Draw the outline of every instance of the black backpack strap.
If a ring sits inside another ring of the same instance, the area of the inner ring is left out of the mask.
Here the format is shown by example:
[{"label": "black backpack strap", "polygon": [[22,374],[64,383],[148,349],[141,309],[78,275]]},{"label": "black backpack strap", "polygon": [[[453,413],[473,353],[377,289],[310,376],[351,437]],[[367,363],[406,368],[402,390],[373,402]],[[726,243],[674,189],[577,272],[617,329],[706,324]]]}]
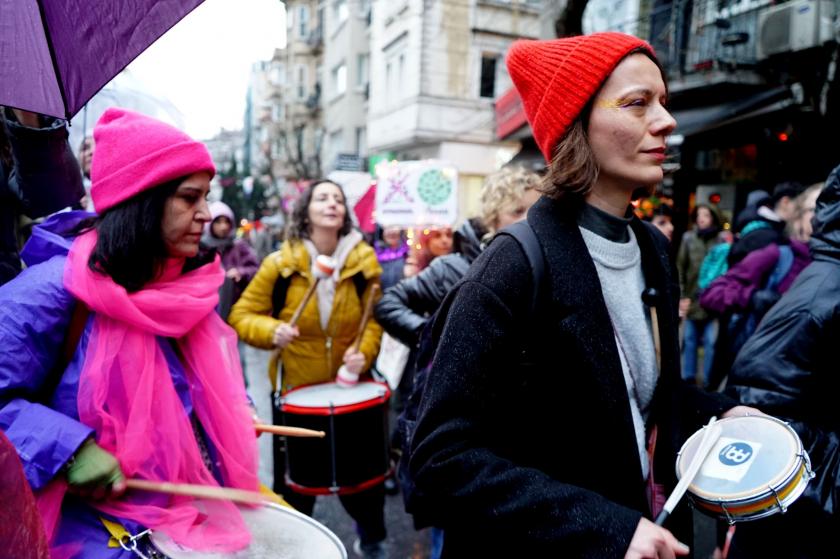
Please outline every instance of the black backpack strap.
[{"label": "black backpack strap", "polygon": [[521,220],[500,230],[497,235],[505,234],[511,236],[519,243],[526,255],[532,272],[534,291],[533,289],[531,309],[532,313],[538,308],[539,299],[541,288],[545,274],[545,262],[544,257],[540,243],[531,225],[525,220]]},{"label": "black backpack strap", "polygon": [[277,319],[284,306],[288,289],[291,282],[291,276],[285,277],[280,275],[275,282],[272,292],[272,316]]},{"label": "black backpack strap", "polygon": [[354,285],[359,301],[363,301],[363,296],[367,286],[367,278],[365,278],[364,273],[361,271],[352,276],[352,278]]}]

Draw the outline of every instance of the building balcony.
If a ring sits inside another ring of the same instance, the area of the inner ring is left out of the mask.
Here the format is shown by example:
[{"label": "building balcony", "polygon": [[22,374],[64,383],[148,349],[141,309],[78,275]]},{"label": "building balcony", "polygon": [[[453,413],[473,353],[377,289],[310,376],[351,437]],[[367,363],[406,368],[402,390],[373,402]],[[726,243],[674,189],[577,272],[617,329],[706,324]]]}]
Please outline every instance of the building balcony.
[{"label": "building balcony", "polygon": [[323,29],[322,25],[318,25],[310,32],[306,40],[306,43],[310,49],[314,52],[320,52],[323,47]]},{"label": "building balcony", "polygon": [[305,101],[305,105],[308,109],[314,113],[320,110],[321,92],[321,87],[319,82],[316,82],[313,91]]},{"label": "building balcony", "polygon": [[650,27],[650,39],[668,73],[672,92],[677,95],[691,90],[717,88],[724,90],[732,85],[748,88],[763,85],[776,68],[780,68],[780,59],[796,60],[800,52],[818,47],[833,39],[832,19],[834,15],[833,3],[826,0],[795,0],[780,2],[769,0],[757,0],[750,2],[739,2],[720,9],[706,9],[707,3],[695,3],[693,11],[686,10],[681,4],[661,6],[645,15]]}]

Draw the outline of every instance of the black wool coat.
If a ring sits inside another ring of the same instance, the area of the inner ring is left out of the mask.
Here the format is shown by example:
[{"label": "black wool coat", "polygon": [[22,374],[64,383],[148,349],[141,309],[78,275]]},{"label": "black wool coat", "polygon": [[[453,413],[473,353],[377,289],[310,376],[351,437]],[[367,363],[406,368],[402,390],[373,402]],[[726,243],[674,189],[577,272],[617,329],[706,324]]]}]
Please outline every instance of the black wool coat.
[{"label": "black wool coat", "polygon": [[[447,297],[433,331],[439,343],[421,402],[417,426],[412,440],[409,467],[416,484],[415,514],[445,530],[444,557],[623,557],[641,516],[650,516],[627,392],[613,331],[593,261],[578,229],[575,210],[544,197],[530,209],[528,219],[541,243],[547,266],[536,316],[530,316],[533,282],[528,262],[517,242],[507,236],[495,240],[476,260],[465,277]],[[718,415],[735,403],[727,398],[699,391],[680,380],[677,311],[678,291],[667,253],[667,240],[635,218],[631,224],[640,246],[646,285],[660,291],[657,306],[662,342],[662,369],[653,402],[650,422],[658,425],[655,475],[669,489],[673,487],[676,452],[683,441],[713,415]]]}]

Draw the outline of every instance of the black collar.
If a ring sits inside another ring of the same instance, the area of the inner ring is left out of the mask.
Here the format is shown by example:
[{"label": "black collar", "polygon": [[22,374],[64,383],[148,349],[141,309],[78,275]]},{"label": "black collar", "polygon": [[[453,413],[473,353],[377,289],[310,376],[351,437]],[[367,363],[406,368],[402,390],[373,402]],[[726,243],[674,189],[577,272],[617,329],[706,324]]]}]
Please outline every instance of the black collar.
[{"label": "black collar", "polygon": [[588,203],[584,203],[580,205],[580,211],[577,217],[577,223],[581,227],[612,242],[625,243],[629,242],[630,238],[628,230],[633,214],[625,215],[625,217],[618,217],[608,213]]}]

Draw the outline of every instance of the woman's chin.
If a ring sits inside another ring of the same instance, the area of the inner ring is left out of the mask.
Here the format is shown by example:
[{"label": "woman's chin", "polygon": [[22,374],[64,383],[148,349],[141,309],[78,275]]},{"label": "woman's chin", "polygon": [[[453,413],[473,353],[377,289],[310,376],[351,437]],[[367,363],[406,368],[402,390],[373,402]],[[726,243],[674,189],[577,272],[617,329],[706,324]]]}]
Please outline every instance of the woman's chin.
[{"label": "woman's chin", "polygon": [[185,244],[174,247],[169,248],[168,255],[173,258],[192,258],[198,255],[199,249],[199,244]]}]

